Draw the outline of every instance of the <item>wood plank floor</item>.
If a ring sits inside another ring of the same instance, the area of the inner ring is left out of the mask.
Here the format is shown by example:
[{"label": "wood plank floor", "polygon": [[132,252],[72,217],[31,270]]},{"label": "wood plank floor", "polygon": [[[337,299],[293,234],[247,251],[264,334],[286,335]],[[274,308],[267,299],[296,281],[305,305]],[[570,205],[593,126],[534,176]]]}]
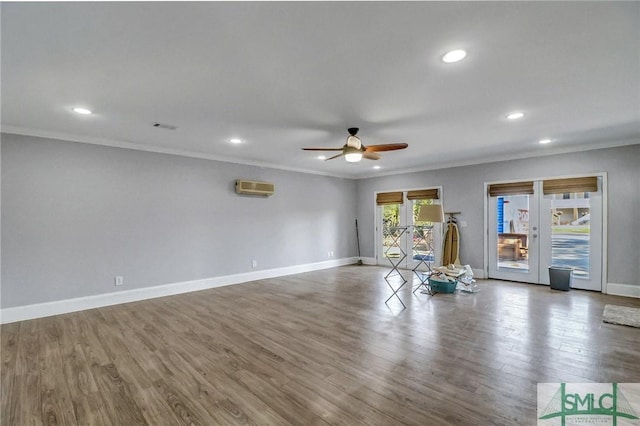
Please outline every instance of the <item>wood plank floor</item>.
[{"label": "wood plank floor", "polygon": [[391,292],[383,280],[387,268],[349,266],[11,324],[1,326],[1,425],[327,425],[447,425],[535,425],[537,382],[640,382],[640,329],[602,323],[604,304],[640,307],[640,301],[583,291],[555,292],[544,286],[480,280],[478,293],[428,296],[405,287],[401,294],[408,308],[404,311],[396,300],[383,304]]}]

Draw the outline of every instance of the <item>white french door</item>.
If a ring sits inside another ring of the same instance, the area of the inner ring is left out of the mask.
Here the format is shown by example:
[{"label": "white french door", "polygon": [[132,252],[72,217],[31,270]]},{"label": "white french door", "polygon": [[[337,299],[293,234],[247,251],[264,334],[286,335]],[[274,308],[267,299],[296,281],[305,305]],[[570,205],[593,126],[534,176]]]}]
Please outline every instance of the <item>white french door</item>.
[{"label": "white french door", "polygon": [[[390,266],[390,258],[395,262],[405,256],[398,268],[409,269],[414,269],[421,261],[440,266],[442,239],[442,223],[418,222],[417,218],[420,206],[426,204],[439,203],[439,200],[432,200],[405,200],[404,204],[377,205],[377,264],[381,266]],[[427,269],[423,264],[417,269]]]},{"label": "white french door", "polygon": [[488,196],[488,221],[489,277],[530,283],[549,284],[549,267],[564,267],[573,269],[573,288],[602,291],[602,257],[603,209],[602,178],[598,177],[598,191],[543,194],[543,181],[533,181],[533,194]]},{"label": "white french door", "polygon": [[599,182],[598,191],[579,193],[553,194],[543,196],[540,205],[540,224],[543,231],[540,235],[540,245],[546,250],[545,254],[540,256],[540,270],[546,272],[540,276],[540,283],[549,284],[548,267],[564,267],[573,269],[573,288],[602,291],[603,225],[603,201],[602,186]]},{"label": "white french door", "polygon": [[489,277],[514,281],[533,283],[539,283],[540,272],[539,261],[539,200],[538,193],[532,194],[523,194],[489,197]]}]

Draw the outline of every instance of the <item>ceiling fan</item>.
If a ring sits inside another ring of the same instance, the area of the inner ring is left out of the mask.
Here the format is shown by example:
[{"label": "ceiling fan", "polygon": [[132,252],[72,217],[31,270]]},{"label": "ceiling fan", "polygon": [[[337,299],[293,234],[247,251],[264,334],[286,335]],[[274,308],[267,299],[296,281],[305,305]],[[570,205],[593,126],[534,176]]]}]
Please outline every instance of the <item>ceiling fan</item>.
[{"label": "ceiling fan", "polygon": [[314,151],[342,151],[341,153],[326,159],[325,161],[331,160],[344,155],[346,162],[357,162],[364,158],[372,160],[377,160],[382,157],[376,152],[404,149],[408,147],[408,144],[404,143],[395,143],[364,146],[356,135],[359,130],[358,128],[349,128],[348,131],[350,135],[347,138],[345,145],[340,148],[302,148],[303,150]]}]

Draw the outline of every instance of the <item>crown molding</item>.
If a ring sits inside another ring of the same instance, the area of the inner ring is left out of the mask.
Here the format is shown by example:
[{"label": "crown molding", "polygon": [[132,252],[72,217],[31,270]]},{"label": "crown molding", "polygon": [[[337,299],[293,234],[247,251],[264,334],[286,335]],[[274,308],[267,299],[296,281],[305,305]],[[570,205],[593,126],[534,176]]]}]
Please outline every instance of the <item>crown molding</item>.
[{"label": "crown molding", "polygon": [[379,177],[400,175],[420,172],[437,170],[475,165],[488,164],[505,161],[550,156],[554,155],[603,149],[640,144],[640,139],[636,138],[627,139],[604,142],[592,144],[567,147],[561,147],[545,150],[545,152],[536,151],[532,150],[515,154],[508,154],[500,156],[482,157],[467,161],[440,163],[432,167],[418,167],[395,171],[372,173],[352,178],[358,180]]},{"label": "crown molding", "polygon": [[284,166],[266,162],[261,162],[208,154],[193,151],[156,147],[139,143],[109,139],[75,135],[66,133],[32,129],[8,125],[2,125],[2,133],[53,139],[149,152],[210,160],[293,172],[307,174],[356,180],[399,175],[458,167],[493,163],[497,162],[549,156],[553,155],[587,151],[640,144],[640,139],[636,138],[617,140],[584,145],[576,145],[568,147],[544,147],[544,153],[539,149],[519,153],[507,154],[500,156],[482,157],[466,161],[457,161],[445,163],[439,163],[431,167],[424,166],[385,172],[371,172],[361,175],[331,173],[294,167]]},{"label": "crown molding", "polygon": [[301,168],[285,166],[271,163],[246,160],[235,158],[208,154],[192,151],[150,146],[145,144],[140,143],[85,136],[81,136],[59,132],[31,129],[16,126],[6,125],[2,125],[1,131],[2,133],[60,140],[81,143],[127,149],[171,155],[237,164],[288,171],[292,172],[348,179],[356,179],[353,175],[329,173]]}]

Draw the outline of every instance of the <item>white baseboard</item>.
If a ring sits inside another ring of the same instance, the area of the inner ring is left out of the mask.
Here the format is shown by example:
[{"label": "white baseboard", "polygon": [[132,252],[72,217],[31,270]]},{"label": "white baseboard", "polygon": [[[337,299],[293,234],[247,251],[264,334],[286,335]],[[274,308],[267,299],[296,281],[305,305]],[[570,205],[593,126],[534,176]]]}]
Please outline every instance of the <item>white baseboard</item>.
[{"label": "white baseboard", "polygon": [[472,273],[473,271],[474,278],[481,279],[486,279],[487,277],[484,269],[480,269],[472,268]]},{"label": "white baseboard", "polygon": [[210,278],[155,286],[95,295],[57,301],[7,308],[0,310],[0,324],[8,323],[68,313],[107,306],[202,290],[259,280],[331,268],[355,263],[359,259],[356,257],[340,259],[292,266]]},{"label": "white baseboard", "polygon": [[373,266],[377,265],[377,261],[375,257],[360,257],[364,265],[368,265]]},{"label": "white baseboard", "polygon": [[640,286],[627,284],[611,283],[607,283],[607,294],[612,295],[622,296],[629,297],[640,298]]}]

